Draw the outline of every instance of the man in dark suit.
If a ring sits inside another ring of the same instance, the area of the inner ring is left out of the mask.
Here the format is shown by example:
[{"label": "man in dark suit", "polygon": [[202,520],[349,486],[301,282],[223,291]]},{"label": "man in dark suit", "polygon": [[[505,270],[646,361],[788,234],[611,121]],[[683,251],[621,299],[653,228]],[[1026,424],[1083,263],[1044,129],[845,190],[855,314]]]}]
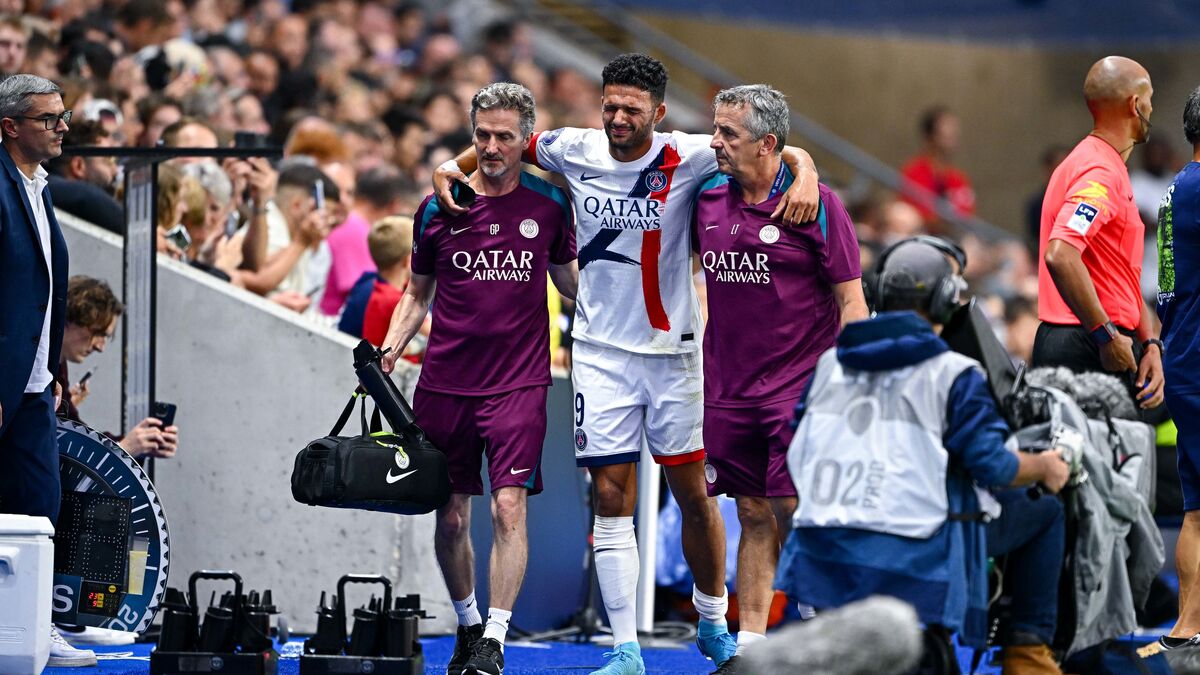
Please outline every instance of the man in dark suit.
[{"label": "man in dark suit", "polygon": [[[70,111],[64,110],[60,89],[50,80],[20,73],[0,81],[0,305],[0,512],[46,517],[56,522],[61,498],[55,412],[60,394],[52,372],[59,362],[64,329],[68,268],[67,247],[54,213],[42,162],[61,154],[62,137],[69,130]],[[49,667],[96,665],[94,652],[72,649],[53,628]]]}]

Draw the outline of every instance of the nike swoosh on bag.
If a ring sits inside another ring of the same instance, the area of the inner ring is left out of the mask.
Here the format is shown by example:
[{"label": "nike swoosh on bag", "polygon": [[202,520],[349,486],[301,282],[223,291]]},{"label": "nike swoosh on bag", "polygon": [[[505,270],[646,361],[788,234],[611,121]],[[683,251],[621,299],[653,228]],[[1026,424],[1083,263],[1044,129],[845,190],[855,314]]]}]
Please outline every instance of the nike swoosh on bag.
[{"label": "nike swoosh on bag", "polygon": [[418,470],[413,470],[397,475],[393,475],[390,470],[389,471],[386,477],[386,482],[389,484],[393,484],[399,481],[416,472]]},{"label": "nike swoosh on bag", "polygon": [[531,470],[530,468],[521,469],[519,470],[514,468],[510,468],[510,472],[512,475],[516,475],[527,472]]}]

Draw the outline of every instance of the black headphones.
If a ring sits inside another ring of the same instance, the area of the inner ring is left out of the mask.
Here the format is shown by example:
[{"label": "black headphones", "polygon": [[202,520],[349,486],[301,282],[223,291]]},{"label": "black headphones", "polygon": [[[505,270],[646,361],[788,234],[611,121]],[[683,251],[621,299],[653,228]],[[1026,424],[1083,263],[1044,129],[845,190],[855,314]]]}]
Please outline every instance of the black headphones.
[{"label": "black headphones", "polygon": [[871,302],[875,311],[882,311],[891,274],[885,272],[886,263],[890,255],[900,247],[914,242],[927,245],[950,257],[954,258],[958,264],[958,273],[950,269],[939,277],[925,300],[925,307],[931,319],[936,323],[946,323],[960,305],[959,295],[967,287],[961,275],[967,266],[967,257],[965,251],[956,244],[942,238],[926,235],[918,235],[893,244],[882,252],[874,267],[875,277],[869,293]]}]

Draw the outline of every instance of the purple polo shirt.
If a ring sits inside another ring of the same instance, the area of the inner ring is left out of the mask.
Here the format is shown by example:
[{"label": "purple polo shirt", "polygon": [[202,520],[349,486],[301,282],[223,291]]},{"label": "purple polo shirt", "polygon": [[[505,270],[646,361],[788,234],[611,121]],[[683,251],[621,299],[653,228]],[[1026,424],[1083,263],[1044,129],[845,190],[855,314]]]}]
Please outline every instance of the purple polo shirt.
[{"label": "purple polo shirt", "polygon": [[500,197],[479,196],[466,214],[452,217],[440,210],[432,195],[426,198],[416,212],[412,272],[436,277],[431,331],[418,386],[429,391],[458,395],[481,396],[512,391],[526,386],[549,386],[549,319],[547,313],[547,270],[549,264],[567,264],[576,257],[570,207],[564,192],[542,179],[523,173],[518,188]]},{"label": "purple polo shirt", "polygon": [[841,318],[832,286],[861,277],[859,249],[853,224],[839,198],[825,185],[819,185],[821,205],[817,220],[792,227],[769,218],[791,181],[790,171],[783,167],[769,199],[755,206],[744,203],[739,185],[725,174],[716,174],[701,187],[693,221],[693,247],[699,254],[705,273],[709,316],[703,340],[706,406],[740,408],[800,398],[820,355],[835,344]]}]

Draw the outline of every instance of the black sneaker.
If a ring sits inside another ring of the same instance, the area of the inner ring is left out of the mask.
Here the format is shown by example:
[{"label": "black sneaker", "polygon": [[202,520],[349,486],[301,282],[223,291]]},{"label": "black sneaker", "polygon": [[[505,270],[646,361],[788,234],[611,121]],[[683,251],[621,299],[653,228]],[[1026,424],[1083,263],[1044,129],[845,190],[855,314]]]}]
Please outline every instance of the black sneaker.
[{"label": "black sneaker", "polygon": [[742,672],[740,669],[740,656],[734,655],[724,662],[723,662],[719,668],[710,675],[737,675]]},{"label": "black sneaker", "polygon": [[447,666],[447,675],[462,675],[465,666],[470,659],[476,645],[482,637],[484,630],[484,626],[481,622],[470,626],[458,626],[453,654]]},{"label": "black sneaker", "polygon": [[502,645],[496,640],[492,638],[484,638],[476,643],[472,656],[463,670],[463,675],[503,675],[504,659]]}]

